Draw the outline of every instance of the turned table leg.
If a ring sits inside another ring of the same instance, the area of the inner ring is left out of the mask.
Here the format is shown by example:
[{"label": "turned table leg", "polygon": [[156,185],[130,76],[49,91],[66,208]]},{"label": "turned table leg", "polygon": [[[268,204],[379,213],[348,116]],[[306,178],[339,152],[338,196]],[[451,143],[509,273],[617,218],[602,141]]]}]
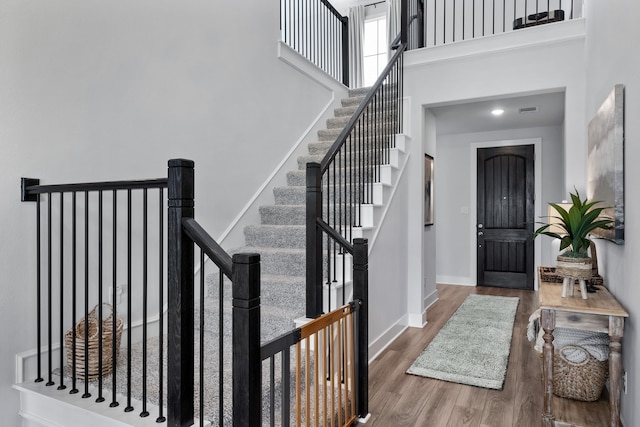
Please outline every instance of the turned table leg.
[{"label": "turned table leg", "polygon": [[542,309],[541,314],[541,325],[544,331],[543,360],[543,390],[544,394],[542,423],[543,427],[551,427],[554,425],[553,406],[553,359],[554,353],[553,338],[553,331],[555,328],[555,310]]},{"label": "turned table leg", "polygon": [[609,395],[610,411],[610,427],[618,427],[620,423],[621,380],[622,374],[622,345],[621,341],[623,336],[624,322],[623,317],[609,316],[609,323],[610,347],[609,364],[609,378],[611,391]]}]

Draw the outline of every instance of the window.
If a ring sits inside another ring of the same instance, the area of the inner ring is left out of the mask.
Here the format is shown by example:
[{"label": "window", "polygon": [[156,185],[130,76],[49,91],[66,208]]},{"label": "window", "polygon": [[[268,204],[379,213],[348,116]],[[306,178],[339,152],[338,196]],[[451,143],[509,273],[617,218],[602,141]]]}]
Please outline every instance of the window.
[{"label": "window", "polygon": [[381,72],[387,64],[388,49],[386,23],[386,17],[382,17],[371,19],[366,21],[364,27],[363,56],[363,83],[365,87],[373,85]]}]

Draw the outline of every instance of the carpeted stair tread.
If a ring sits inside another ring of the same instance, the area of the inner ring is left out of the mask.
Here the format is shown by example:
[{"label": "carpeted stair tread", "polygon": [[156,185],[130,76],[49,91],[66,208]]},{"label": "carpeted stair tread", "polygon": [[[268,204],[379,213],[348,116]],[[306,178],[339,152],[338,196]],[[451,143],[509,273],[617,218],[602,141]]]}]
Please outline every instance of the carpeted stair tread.
[{"label": "carpeted stair tread", "polygon": [[345,98],[341,100],[341,103],[343,107],[351,106],[355,105],[359,105],[364,98],[364,95],[360,96],[357,96]]},{"label": "carpeted stair tread", "polygon": [[353,115],[358,106],[356,103],[355,105],[351,105],[334,109],[334,116],[337,117],[349,116],[349,117]]},{"label": "carpeted stair tread", "polygon": [[[331,129],[322,129],[317,132],[319,141],[326,141],[335,140],[339,136],[342,131],[342,128],[335,128]],[[381,135],[390,135],[395,132],[391,131],[392,125],[388,122],[384,122],[380,124],[380,125],[374,135],[380,136]]]},{"label": "carpeted stair tread", "polygon": [[350,98],[351,97],[355,97],[359,96],[364,97],[371,89],[371,87],[361,87],[359,88],[351,88],[348,93]]},{"label": "carpeted stair tread", "polygon": [[[299,170],[306,170],[307,166],[307,163],[321,163],[325,156],[325,154],[309,154],[311,155],[300,156],[297,158]],[[377,164],[386,164],[388,161],[384,158],[386,153],[376,150],[372,150],[365,155],[368,162],[372,162],[376,161]],[[357,164],[358,160],[351,157],[354,155],[349,152],[351,154],[342,154],[340,160],[337,165],[338,168],[343,168],[346,166],[350,166],[353,162]],[[354,153],[360,153],[360,150],[355,150]]]},{"label": "carpeted stair tread", "polygon": [[298,169],[299,170],[295,170],[287,172],[287,186],[306,186],[306,170],[302,170]]},{"label": "carpeted stair tread", "polygon": [[294,276],[303,276],[306,274],[305,269],[306,253],[304,248],[275,247],[259,246],[243,247],[239,252],[244,252],[259,253],[261,257],[261,270],[263,274],[276,274]]},{"label": "carpeted stair tread", "polygon": [[273,189],[274,199],[275,197],[275,203],[279,205],[299,205],[306,204],[306,186],[289,186],[285,187],[277,187]]},{"label": "carpeted stair tread", "polygon": [[245,239],[248,246],[260,247],[285,248],[304,248],[306,243],[306,227],[302,225],[250,225],[245,228]]},{"label": "carpeted stair tread", "polygon": [[305,225],[305,217],[306,207],[304,204],[296,205],[284,205],[279,204],[275,205],[260,206],[259,210],[262,224],[273,225]]}]

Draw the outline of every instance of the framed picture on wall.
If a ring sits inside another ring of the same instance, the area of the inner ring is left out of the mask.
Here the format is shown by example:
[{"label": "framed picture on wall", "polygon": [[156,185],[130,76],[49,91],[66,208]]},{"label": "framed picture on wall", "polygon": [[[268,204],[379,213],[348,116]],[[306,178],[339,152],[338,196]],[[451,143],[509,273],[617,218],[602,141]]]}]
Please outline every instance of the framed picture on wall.
[{"label": "framed picture on wall", "polygon": [[433,225],[434,221],[433,187],[434,181],[434,158],[427,154],[425,154],[424,169],[424,222],[425,226]]},{"label": "framed picture on wall", "polygon": [[587,196],[590,201],[602,201],[602,206],[606,206],[603,215],[613,219],[615,223],[613,228],[609,230],[593,230],[593,234],[621,245],[624,241],[624,97],[624,86],[617,83],[588,125],[588,166],[587,173],[588,177]]}]

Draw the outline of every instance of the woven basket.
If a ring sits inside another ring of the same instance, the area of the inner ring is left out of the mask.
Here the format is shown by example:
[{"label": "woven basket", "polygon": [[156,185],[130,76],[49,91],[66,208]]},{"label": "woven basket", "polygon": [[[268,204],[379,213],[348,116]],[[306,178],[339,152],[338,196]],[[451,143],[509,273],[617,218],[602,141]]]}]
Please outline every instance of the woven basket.
[{"label": "woven basket", "polygon": [[563,277],[568,277],[574,279],[590,280],[592,276],[592,262],[591,258],[572,258],[559,255],[557,258],[557,263],[556,274]]},{"label": "woven basket", "polygon": [[[559,350],[555,351],[553,363],[554,368],[553,379],[553,391],[556,396],[589,402],[598,400],[601,394],[608,376],[608,360],[600,361],[596,359],[580,346],[568,345]],[[566,359],[563,353],[564,349],[577,349],[582,351],[586,354],[586,358],[583,362],[579,363],[572,362]],[[543,353],[538,353],[541,368],[543,363]]]},{"label": "woven basket", "polygon": [[[100,343],[99,330],[100,321],[97,316],[98,304],[88,313],[87,321],[88,325],[88,332],[85,336],[85,318],[83,317],[74,327],[65,333],[65,343],[68,369],[72,371],[73,365],[74,352],[73,343],[74,343],[73,334],[75,328],[75,343],[76,377],[91,381],[108,374],[112,372],[113,364],[113,308],[110,304],[104,303],[111,310],[109,316],[102,321],[102,370],[99,369],[99,347]],[[123,321],[118,317],[116,320],[116,329],[115,333],[116,343],[116,360],[119,353],[120,343],[123,326]],[[88,349],[88,368],[85,372],[85,348]]]}]

